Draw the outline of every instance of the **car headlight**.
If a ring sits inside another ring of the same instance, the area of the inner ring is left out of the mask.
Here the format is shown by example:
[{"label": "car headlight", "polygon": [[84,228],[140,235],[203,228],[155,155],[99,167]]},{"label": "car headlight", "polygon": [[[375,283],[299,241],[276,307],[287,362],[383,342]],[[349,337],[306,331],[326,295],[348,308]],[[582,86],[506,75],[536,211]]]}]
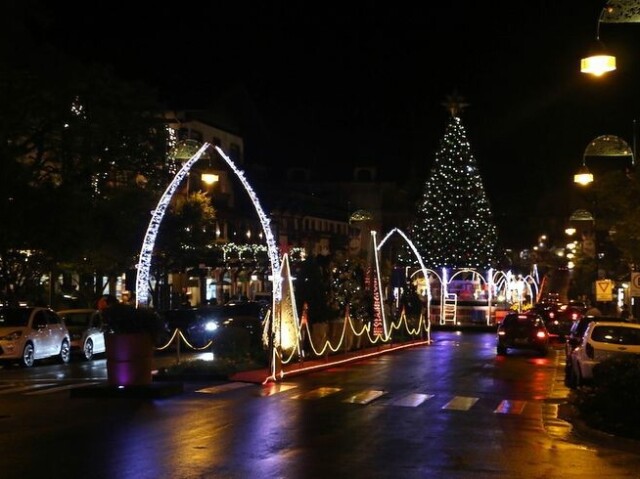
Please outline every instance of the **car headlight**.
[{"label": "car headlight", "polygon": [[22,336],[23,332],[19,330],[18,331],[14,331],[2,337],[0,337],[0,340],[12,341],[16,341],[17,340]]},{"label": "car headlight", "polygon": [[212,332],[218,329],[218,323],[214,321],[207,321],[205,324],[205,330],[209,332]]}]

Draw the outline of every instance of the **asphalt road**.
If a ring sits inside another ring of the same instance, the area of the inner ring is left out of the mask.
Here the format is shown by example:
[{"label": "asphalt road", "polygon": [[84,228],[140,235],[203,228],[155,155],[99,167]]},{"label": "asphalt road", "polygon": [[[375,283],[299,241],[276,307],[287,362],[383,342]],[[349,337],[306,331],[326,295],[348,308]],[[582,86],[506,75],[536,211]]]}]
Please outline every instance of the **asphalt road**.
[{"label": "asphalt road", "polygon": [[105,380],[103,360],[71,365],[40,365],[30,370],[0,370],[0,471],[8,477],[129,478],[332,478],[637,478],[640,467],[640,449],[618,448],[598,438],[586,437],[557,415],[569,392],[563,383],[562,350],[555,350],[544,359],[527,352],[517,352],[503,358],[495,355],[495,334],[436,331],[431,345],[413,348],[263,386],[238,382],[186,382],[182,394],[160,399],[73,397],[70,390]]}]

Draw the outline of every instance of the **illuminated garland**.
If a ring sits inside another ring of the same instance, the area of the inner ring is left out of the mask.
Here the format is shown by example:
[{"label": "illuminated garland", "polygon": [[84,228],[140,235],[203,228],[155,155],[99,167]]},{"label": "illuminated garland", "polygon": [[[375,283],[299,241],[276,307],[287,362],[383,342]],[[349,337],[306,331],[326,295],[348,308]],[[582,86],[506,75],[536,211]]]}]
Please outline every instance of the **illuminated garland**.
[{"label": "illuminated garland", "polygon": [[266,245],[252,244],[238,244],[229,242],[221,246],[223,253],[223,260],[226,262],[230,255],[236,254],[239,259],[243,259],[243,256],[247,253],[252,254],[255,261],[259,253],[268,253],[268,249]]}]

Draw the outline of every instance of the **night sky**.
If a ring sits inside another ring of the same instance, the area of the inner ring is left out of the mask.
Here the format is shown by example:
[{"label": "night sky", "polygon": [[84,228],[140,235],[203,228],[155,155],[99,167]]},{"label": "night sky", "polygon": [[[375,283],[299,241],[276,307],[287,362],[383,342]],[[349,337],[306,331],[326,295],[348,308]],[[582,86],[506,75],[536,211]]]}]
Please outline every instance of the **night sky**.
[{"label": "night sky", "polygon": [[82,9],[50,3],[51,25],[43,36],[64,51],[83,60],[110,64],[125,78],[140,79],[159,90],[162,99],[175,108],[207,108],[232,92],[245,92],[259,126],[263,150],[252,152],[265,165],[308,165],[323,169],[336,162],[347,172],[354,166],[378,165],[380,179],[425,181],[449,116],[442,104],[447,96],[457,90],[470,104],[461,115],[494,211],[502,220],[517,219],[537,205],[541,194],[572,187],[571,176],[581,163],[583,151],[591,139],[603,134],[617,134],[632,144],[633,121],[640,111],[640,24],[602,24],[601,39],[618,54],[619,69],[613,75],[597,80],[578,72],[579,59],[595,38],[598,15],[605,2],[592,0],[513,2],[446,1],[442,2],[254,2],[234,1],[198,3],[128,2],[97,1]]}]

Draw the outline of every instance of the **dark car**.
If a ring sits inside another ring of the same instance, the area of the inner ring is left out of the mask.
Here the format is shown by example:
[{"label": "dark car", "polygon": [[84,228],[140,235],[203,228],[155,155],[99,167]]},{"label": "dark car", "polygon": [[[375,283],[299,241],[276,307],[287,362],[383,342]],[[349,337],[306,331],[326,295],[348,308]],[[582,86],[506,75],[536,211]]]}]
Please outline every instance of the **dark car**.
[{"label": "dark car", "polygon": [[262,340],[265,318],[271,306],[259,301],[230,301],[216,311],[216,316],[221,328],[217,335],[217,349],[220,353],[229,354],[235,354],[244,351],[256,351],[262,349]]},{"label": "dark car", "polygon": [[260,302],[254,301],[233,301],[223,305],[218,305],[206,307],[166,310],[162,315],[166,322],[171,334],[178,328],[190,345],[196,348],[206,346],[211,340],[214,351],[221,354],[240,354],[248,351],[252,348],[258,348],[261,343],[264,317],[269,307]]},{"label": "dark car", "polygon": [[221,306],[214,306],[210,307],[173,309],[162,312],[161,315],[171,335],[177,329],[193,347],[200,347],[204,346],[214,339],[216,332],[220,326]]},{"label": "dark car", "polygon": [[558,303],[541,303],[533,308],[534,311],[542,316],[550,338],[550,340],[554,340],[563,341],[570,329],[573,321],[578,316],[576,307]]},{"label": "dark car", "polygon": [[497,355],[506,355],[509,349],[516,349],[533,350],[544,356],[548,353],[549,345],[549,335],[542,316],[536,312],[532,312],[520,313],[514,312],[506,315],[498,327],[497,332]]}]

